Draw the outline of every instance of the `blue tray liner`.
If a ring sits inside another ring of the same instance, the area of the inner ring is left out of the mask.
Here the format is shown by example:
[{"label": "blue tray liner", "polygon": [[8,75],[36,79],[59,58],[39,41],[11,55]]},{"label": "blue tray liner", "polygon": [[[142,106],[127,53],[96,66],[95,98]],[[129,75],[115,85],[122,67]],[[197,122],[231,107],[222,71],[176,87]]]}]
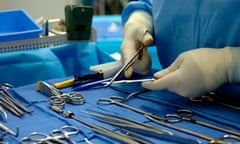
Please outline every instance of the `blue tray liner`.
[{"label": "blue tray liner", "polygon": [[27,82],[32,83],[36,81],[36,79],[46,79],[56,77],[61,77],[65,76],[65,72],[63,71],[63,67],[61,63],[57,60],[58,58],[48,49],[36,49],[38,50],[28,51],[17,52],[5,53],[0,53],[0,69],[2,72],[0,76],[0,82],[3,83],[7,82],[17,86],[26,84]]},{"label": "blue tray liner", "polygon": [[66,76],[68,76],[78,73],[80,74],[89,72],[89,68],[90,66],[99,64],[111,61],[113,61],[113,58],[112,58],[100,49],[97,47],[95,43],[83,43],[85,42],[80,43],[74,42],[76,43],[71,43],[59,46],[57,46],[51,49],[54,54],[56,55],[63,66]]},{"label": "blue tray liner", "polygon": [[[95,133],[84,127],[84,125],[74,120],[65,118],[62,116],[52,111],[48,107],[49,105],[48,96],[42,94],[36,91],[36,84],[33,84],[10,89],[11,93],[26,106],[33,111],[32,115],[27,114],[20,118],[10,115],[8,125],[11,129],[15,129],[19,125],[21,133],[17,138],[13,137],[7,137],[12,142],[18,141],[24,136],[26,136],[33,131],[38,131],[48,133],[53,129],[58,128],[64,125],[73,125],[82,129],[87,136],[92,142],[96,142],[100,144],[106,144],[114,142],[113,140],[104,136]],[[238,132],[240,127],[238,122],[239,118],[239,113],[213,104],[198,104],[190,102],[184,98],[166,91],[151,91],[133,97],[126,101],[126,104],[130,105],[155,114],[156,115],[163,116],[169,113],[174,113],[177,108],[185,108],[193,111],[198,115],[194,115],[193,118],[212,123],[219,126],[234,129]],[[126,97],[130,93],[143,88],[139,84],[124,84],[119,85],[112,85],[111,87],[79,91],[86,99],[86,103],[83,105],[74,105],[66,104],[65,110],[70,110],[75,113],[76,116],[93,123],[103,126],[112,130],[119,131],[118,128],[103,123],[98,121],[91,116],[81,113],[80,110],[84,111],[88,109],[118,114],[120,116],[127,117],[141,122],[148,123],[157,127],[173,132],[182,136],[189,137],[189,135],[173,130],[152,122],[140,114],[116,105],[98,105],[96,101],[100,98],[106,98],[112,96],[119,96]],[[175,123],[177,125],[215,137],[223,136],[223,133],[218,131],[186,122]],[[156,138],[146,137],[158,144],[162,142],[172,144],[172,142],[168,142]],[[55,82],[67,79],[69,78],[65,78],[48,80],[46,81],[51,84]],[[78,139],[79,143],[84,143],[81,134]],[[71,91],[71,88],[66,88],[62,91],[67,92]],[[207,141],[200,139],[203,143]],[[198,139],[197,137],[191,137]]]}]

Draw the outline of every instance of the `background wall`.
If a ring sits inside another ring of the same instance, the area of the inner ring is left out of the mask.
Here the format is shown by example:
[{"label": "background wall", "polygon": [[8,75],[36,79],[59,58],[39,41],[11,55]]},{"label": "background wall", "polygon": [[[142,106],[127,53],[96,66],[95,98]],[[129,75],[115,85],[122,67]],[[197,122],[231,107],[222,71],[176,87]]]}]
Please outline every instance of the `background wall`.
[{"label": "background wall", "polygon": [[[0,0],[0,10],[9,9],[22,8],[26,10],[34,19],[36,19],[40,17],[43,17],[47,19],[58,18],[64,18],[64,8],[65,4],[69,4],[68,3],[73,0]],[[81,1],[86,5],[92,5],[94,8],[94,15],[108,15],[115,14],[113,15],[120,14],[122,10],[122,9],[130,0],[78,0]]]},{"label": "background wall", "polygon": [[64,18],[64,6],[67,1],[68,0],[0,0],[0,10],[9,9],[21,8],[26,10],[34,19],[36,19],[40,17],[43,17],[48,19],[53,18]]}]

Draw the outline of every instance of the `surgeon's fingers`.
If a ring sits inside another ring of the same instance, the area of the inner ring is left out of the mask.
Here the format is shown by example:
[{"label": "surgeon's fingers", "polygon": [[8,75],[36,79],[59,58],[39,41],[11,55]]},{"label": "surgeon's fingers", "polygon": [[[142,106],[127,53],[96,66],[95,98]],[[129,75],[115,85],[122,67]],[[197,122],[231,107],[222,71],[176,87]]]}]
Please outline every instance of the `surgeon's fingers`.
[{"label": "surgeon's fingers", "polygon": [[154,75],[155,78],[158,79],[175,71],[178,69],[179,69],[179,68],[182,64],[184,60],[184,59],[183,55],[180,55],[169,67],[161,71],[156,72]]},{"label": "surgeon's fingers", "polygon": [[169,67],[161,71],[155,73],[154,76],[156,80],[147,82],[143,82],[142,85],[144,87],[148,89],[157,90],[168,89],[175,86],[180,83],[181,73],[182,73],[180,69],[179,69],[182,64],[183,64],[184,60],[184,56],[182,55],[180,55]]},{"label": "surgeon's fingers", "polygon": [[[133,56],[140,47],[144,46],[148,46],[153,43],[153,38],[151,34],[144,29],[140,29],[135,32],[137,33],[133,33],[134,35],[134,36],[132,35],[126,34],[122,43],[121,48],[122,56],[122,60],[124,64],[128,63]],[[143,49],[143,50],[136,61],[133,65],[134,66],[130,66],[128,70],[124,71],[126,72],[124,73],[126,78],[130,78],[132,75],[133,71],[134,71],[140,74],[144,74],[148,73],[151,67],[151,59],[149,54],[146,48]],[[130,37],[131,36],[133,37]]]},{"label": "surgeon's fingers", "polygon": [[166,68],[166,69],[159,71],[155,73],[154,72],[154,77],[155,79],[159,79],[164,76],[170,73],[170,72],[168,68]]},{"label": "surgeon's fingers", "polygon": [[146,32],[143,36],[143,42],[144,46],[148,46],[152,44],[153,43],[153,39],[152,35],[148,32]]},{"label": "surgeon's fingers", "polygon": [[180,70],[177,70],[173,72],[168,74],[163,77],[159,79],[157,79],[153,81],[147,81],[142,83],[142,87],[153,90],[160,90],[167,89],[171,89],[171,87],[176,87],[174,86],[180,85],[178,84],[182,81],[178,78],[181,78],[181,74]]},{"label": "surgeon's fingers", "polygon": [[[129,62],[131,57],[135,54],[133,53],[136,53],[137,50],[136,49],[137,46],[135,42],[130,40],[128,40],[130,41],[127,40],[123,41],[121,48],[122,58],[123,65],[124,64],[125,64]],[[133,71],[133,67],[131,65],[124,73],[124,74],[126,78],[130,78],[132,75]]]},{"label": "surgeon's fingers", "polygon": [[144,48],[142,52],[141,57],[139,57],[133,65],[133,71],[139,74],[146,75],[144,74],[148,74],[151,68],[151,64],[152,62],[149,54],[146,48]]}]

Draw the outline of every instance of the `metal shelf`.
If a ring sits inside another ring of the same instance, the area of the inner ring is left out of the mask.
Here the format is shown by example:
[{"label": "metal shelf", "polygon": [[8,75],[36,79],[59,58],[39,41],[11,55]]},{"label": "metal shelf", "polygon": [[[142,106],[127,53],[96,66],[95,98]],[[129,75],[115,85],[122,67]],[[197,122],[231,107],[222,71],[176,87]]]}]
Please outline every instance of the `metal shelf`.
[{"label": "metal shelf", "polygon": [[[67,36],[65,35],[57,35],[53,36],[43,36],[39,38],[28,39],[12,41],[2,42],[0,42],[0,53],[17,51],[28,50],[43,48],[47,48],[52,47],[66,43],[70,42],[67,38]],[[96,42],[96,31],[93,27],[91,31],[91,36],[89,41],[94,42]]]},{"label": "metal shelf", "polygon": [[54,46],[63,44],[68,42],[66,35],[56,35],[58,36],[44,37],[31,39],[19,40],[15,41],[1,42],[0,45],[0,51],[1,53],[6,52],[18,51],[23,50],[28,50],[42,48],[47,48],[52,47]]}]

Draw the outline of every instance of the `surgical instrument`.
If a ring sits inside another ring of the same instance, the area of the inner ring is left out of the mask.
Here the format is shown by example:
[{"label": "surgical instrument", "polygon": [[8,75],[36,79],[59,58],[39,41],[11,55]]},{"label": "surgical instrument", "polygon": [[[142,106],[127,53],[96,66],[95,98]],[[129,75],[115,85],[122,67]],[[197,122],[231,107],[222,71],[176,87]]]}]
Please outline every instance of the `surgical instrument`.
[{"label": "surgical instrument", "polygon": [[173,122],[188,121],[192,123],[198,124],[204,126],[225,132],[230,134],[235,135],[239,137],[240,135],[240,133],[239,132],[228,129],[218,126],[205,122],[199,120],[193,119],[191,118],[193,114],[193,112],[189,110],[183,109],[179,109],[175,111],[177,112],[172,114],[168,114],[165,116],[169,119],[166,121],[171,122]]},{"label": "surgical instrument", "polygon": [[[5,97],[0,97],[0,103],[3,107],[4,105],[4,108],[8,109],[8,110],[17,116],[19,116],[19,117],[25,114],[24,113],[21,109],[20,109],[7,99],[3,98]],[[0,93],[1,95],[1,90]]]},{"label": "surgical instrument", "polygon": [[143,88],[143,89],[136,91],[133,92],[127,95],[127,97],[115,96],[111,96],[111,98],[119,102],[123,102],[126,101],[133,96],[143,93],[149,91],[148,89]]},{"label": "surgical instrument", "polygon": [[17,127],[17,132],[12,131],[11,129],[4,125],[5,124],[0,123],[0,129],[4,132],[8,133],[16,137],[18,136],[18,129]]},{"label": "surgical instrument", "polygon": [[212,92],[211,92],[209,93],[207,94],[209,95],[205,95],[198,98],[191,98],[190,100],[194,102],[214,102],[220,105],[225,106],[229,108],[235,109],[236,110],[240,110],[240,107],[239,106],[235,106],[231,104],[229,104],[225,102],[218,100],[215,98],[213,97],[217,95],[216,94]]},{"label": "surgical instrument", "polygon": [[[136,96],[136,95],[149,91],[149,90],[144,88],[143,89],[137,91],[135,91],[127,95],[127,97],[124,98],[119,96],[112,96],[117,98],[117,97],[120,97],[120,98],[118,98],[120,102],[121,101],[122,102],[122,101],[127,101],[128,99],[131,98],[132,96]],[[121,100],[122,100],[122,101]]]},{"label": "surgical instrument", "polygon": [[67,118],[73,119],[83,124],[83,125],[91,130],[100,134],[102,134],[109,137],[114,138],[114,139],[125,143],[138,144],[137,142],[133,140],[128,136],[120,134],[105,128],[89,122],[82,119],[80,117],[76,117],[74,113],[70,111],[64,111],[58,107],[54,106],[51,106],[50,108],[57,113],[62,115]]},{"label": "surgical instrument", "polygon": [[157,118],[155,119],[163,120],[167,120],[168,118],[158,116],[148,112],[141,110],[126,104],[125,104],[120,101],[124,101],[124,98],[120,97],[112,96],[113,97],[106,98],[102,98],[98,99],[97,104],[115,104],[117,105],[131,110],[142,114],[151,116]]},{"label": "surgical instrument", "polygon": [[88,83],[100,80],[103,80],[104,79],[104,75],[102,71],[98,71],[100,72],[82,75],[81,76],[76,74],[76,75],[73,76],[75,77],[64,81],[54,83],[54,87],[57,88],[69,87],[70,86],[74,87]]},{"label": "surgical instrument", "polygon": [[198,137],[209,141],[209,143],[216,144],[232,144],[232,142],[231,142],[223,141],[227,139],[239,140],[234,137],[235,136],[229,135],[225,135],[221,138],[214,138],[210,136],[208,136],[204,134],[199,133],[179,126],[168,123],[165,122],[157,119],[147,115],[145,116],[150,120],[151,120],[156,123],[162,125],[176,130],[179,131],[195,136],[197,136]]},{"label": "surgical instrument", "polygon": [[84,141],[88,144],[94,144],[86,138],[84,138]]},{"label": "surgical instrument", "polygon": [[70,111],[64,111],[62,114],[66,117],[72,119],[73,119],[83,124],[88,128],[95,132],[99,133],[112,138],[116,140],[120,141],[124,143],[135,144],[139,144],[138,142],[134,140],[130,137],[129,136],[118,133],[117,133],[113,131],[97,125],[84,120],[79,117],[76,117],[74,113]]},{"label": "surgical instrument", "polygon": [[[184,137],[180,136],[168,131],[164,130],[161,129],[148,124],[139,122],[122,116],[106,113],[94,111],[95,110],[89,110],[88,108],[88,111],[80,111],[86,114],[88,114],[95,117],[96,118],[100,121],[116,126],[122,128],[139,133],[147,136],[159,138],[164,140],[177,142],[180,143],[189,143],[195,144],[199,143],[198,141]],[[139,142],[144,141],[144,142],[141,143],[149,143],[144,140],[139,140]]]},{"label": "surgical instrument", "polygon": [[[138,79],[132,80],[128,79],[130,80],[126,79],[128,80],[123,80],[113,81],[112,84],[126,83],[135,83],[139,82],[152,81],[156,79],[153,78],[149,78],[145,79]],[[107,84],[111,82],[103,82],[103,84],[107,85],[109,85]]]},{"label": "surgical instrument", "polygon": [[127,63],[123,65],[120,69],[112,78],[110,82],[104,85],[104,86],[108,87],[109,86],[119,77],[122,72],[127,70],[130,66],[132,66],[137,59],[141,57],[142,53],[142,52],[144,48],[145,47],[143,42],[143,38],[146,33],[148,33],[148,31],[145,31],[143,35],[140,48],[134,53]]},{"label": "surgical instrument", "polygon": [[1,85],[1,89],[3,92],[4,94],[5,92],[5,96],[18,107],[24,111],[28,113],[29,113],[33,112],[30,110],[18,101],[7,91],[8,89],[13,87],[13,86],[7,83]]},{"label": "surgical instrument", "polygon": [[[238,137],[234,135],[229,135],[227,134],[223,136],[223,139],[233,139],[239,141],[240,141],[240,137]],[[239,144],[239,143],[238,142],[238,144]]]},{"label": "surgical instrument", "polygon": [[29,136],[21,138],[21,143],[24,144],[28,142],[43,143],[47,143],[56,142],[62,144],[69,144],[66,141],[70,142],[72,144],[77,144],[77,142],[73,140],[70,136],[73,135],[77,135],[79,133],[79,129],[77,127],[71,126],[65,125],[67,126],[64,126],[59,129],[52,130],[50,134],[49,135],[41,132],[34,132],[29,135]]},{"label": "surgical instrument", "polygon": [[160,117],[152,114],[130,106],[128,105],[126,105],[118,101],[114,100],[110,98],[102,98],[98,100],[99,105],[100,104],[116,104],[127,108],[139,113],[141,113],[145,115],[145,117],[154,122],[167,127],[172,128],[176,130],[184,132],[189,134],[194,135],[199,137],[210,141],[211,142],[218,142],[222,144],[231,144],[220,139],[218,139],[205,135],[189,130],[178,126],[176,126],[172,124],[165,122],[166,121],[169,119],[165,117]]},{"label": "surgical instrument", "polygon": [[88,83],[75,87],[71,90],[76,91],[87,89],[96,88],[103,87],[104,86],[104,82],[109,82],[107,81],[111,80],[111,78],[109,78],[101,80]]},{"label": "surgical instrument", "polygon": [[2,115],[4,121],[7,121],[8,120],[8,116],[6,111],[4,110],[2,106],[0,106],[0,112]]},{"label": "surgical instrument", "polygon": [[6,108],[13,113],[18,116],[21,116],[25,113],[23,112],[31,113],[31,111],[18,101],[11,95],[8,91],[9,88],[13,88],[13,86],[7,83],[5,83],[0,85],[0,95],[1,95],[0,99],[0,103]]},{"label": "surgical instrument", "polygon": [[132,131],[131,131],[121,128],[120,131],[126,134],[127,135],[128,135],[134,138],[135,139],[142,139],[140,140],[146,144],[154,144],[154,143],[146,138],[142,135],[134,132]]},{"label": "surgical instrument", "polygon": [[143,123],[133,120],[132,119],[117,115],[101,112],[100,112],[93,110],[87,109],[87,111],[80,111],[80,112],[93,116],[97,118],[101,121],[112,123],[112,124],[120,126],[124,128],[134,128],[144,130],[154,131],[158,133],[164,134],[173,135],[173,133],[165,130],[162,130],[153,126]]},{"label": "surgical instrument", "polygon": [[[109,79],[105,79],[97,81],[84,84],[77,87],[75,87],[74,86],[73,91],[77,91],[86,89],[97,88],[102,87],[109,83],[112,78],[107,78]],[[122,83],[132,83],[141,82],[155,80],[153,79],[139,79],[135,80],[121,80],[112,82],[115,84],[116,82],[117,84]]]},{"label": "surgical instrument", "polygon": [[131,97],[148,91],[150,90],[143,88],[145,89],[141,89],[141,90],[130,93],[124,100],[126,101],[127,100]]},{"label": "surgical instrument", "polygon": [[42,81],[39,81],[37,84],[37,91],[41,92],[50,96],[50,99],[51,105],[55,105],[62,108],[64,107],[65,103],[78,104],[84,104],[85,102],[85,100],[83,96],[79,92],[75,92],[65,93],[57,89],[51,85],[46,82]]}]

